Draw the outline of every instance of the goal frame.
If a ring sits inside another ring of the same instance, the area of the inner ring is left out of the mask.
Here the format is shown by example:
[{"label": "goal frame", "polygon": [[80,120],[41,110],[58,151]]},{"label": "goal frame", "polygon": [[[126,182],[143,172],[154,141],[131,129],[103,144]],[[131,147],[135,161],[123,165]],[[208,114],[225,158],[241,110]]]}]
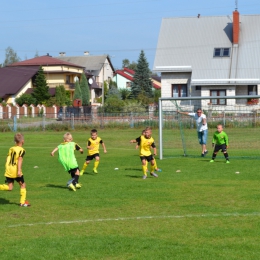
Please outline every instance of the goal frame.
[{"label": "goal frame", "polygon": [[238,96],[203,96],[183,97],[172,97],[166,98],[168,97],[163,97],[159,98],[159,143],[159,148],[160,146],[159,153],[159,159],[162,160],[163,158],[163,130],[162,132],[163,126],[163,109],[162,102],[165,101],[180,101],[199,100],[204,100],[223,99],[260,99],[260,95],[240,95]]}]

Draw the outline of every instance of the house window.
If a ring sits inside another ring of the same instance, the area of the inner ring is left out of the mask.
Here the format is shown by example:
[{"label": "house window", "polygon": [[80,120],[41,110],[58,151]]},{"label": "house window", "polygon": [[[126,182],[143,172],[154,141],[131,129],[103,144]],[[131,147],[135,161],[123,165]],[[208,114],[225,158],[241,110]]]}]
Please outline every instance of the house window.
[{"label": "house window", "polygon": [[230,55],[230,48],[215,48],[214,51],[214,57],[229,57]]},{"label": "house window", "polygon": [[255,85],[249,85],[248,88],[248,95],[258,95],[257,92],[257,86]]},{"label": "house window", "polygon": [[131,82],[126,82],[126,88],[130,88],[131,86]]},{"label": "house window", "polygon": [[[210,92],[210,96],[217,97],[226,96],[226,90],[211,90]],[[226,105],[226,99],[222,99],[218,98],[219,99],[211,99],[211,103],[214,105]]]},{"label": "house window", "polygon": [[182,84],[178,85],[172,85],[172,97],[187,97],[187,85],[185,84]]},{"label": "house window", "polygon": [[66,75],[66,84],[69,84],[70,82],[70,76],[68,75]]},{"label": "house window", "polygon": [[197,86],[196,85],[195,90],[201,90],[201,86]]}]

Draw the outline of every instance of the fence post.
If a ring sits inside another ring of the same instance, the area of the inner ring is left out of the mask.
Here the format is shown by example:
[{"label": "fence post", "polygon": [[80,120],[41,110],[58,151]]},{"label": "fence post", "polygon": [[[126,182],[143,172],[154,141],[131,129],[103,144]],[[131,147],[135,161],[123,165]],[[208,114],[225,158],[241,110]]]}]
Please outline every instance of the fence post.
[{"label": "fence post", "polygon": [[18,116],[14,115],[13,120],[13,131],[16,132],[17,130],[17,117]]},{"label": "fence post", "polygon": [[130,128],[134,128],[133,114],[133,112],[131,112],[130,115]]},{"label": "fence post", "polygon": [[46,116],[44,113],[42,116],[42,129],[44,132],[46,125],[46,119],[45,121]]},{"label": "fence post", "polygon": [[74,131],[74,113],[71,113],[71,127]]}]

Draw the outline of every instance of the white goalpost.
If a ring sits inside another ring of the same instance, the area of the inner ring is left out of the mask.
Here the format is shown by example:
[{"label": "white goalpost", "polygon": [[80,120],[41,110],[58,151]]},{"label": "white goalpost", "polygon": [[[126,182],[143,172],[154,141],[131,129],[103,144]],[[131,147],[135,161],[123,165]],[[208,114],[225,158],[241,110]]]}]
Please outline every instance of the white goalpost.
[{"label": "white goalpost", "polygon": [[230,139],[230,157],[237,158],[250,158],[248,159],[260,158],[260,110],[259,95],[243,95],[239,96],[219,96],[164,98],[159,98],[159,145],[160,149],[159,154],[159,159],[184,156],[195,157],[200,156],[200,147],[198,141],[196,128],[194,120],[190,116],[178,114],[177,111],[194,112],[200,107],[207,117],[208,129],[208,140],[207,144],[209,152],[208,158],[210,158],[212,150],[211,148],[212,138],[218,124],[222,124]]}]

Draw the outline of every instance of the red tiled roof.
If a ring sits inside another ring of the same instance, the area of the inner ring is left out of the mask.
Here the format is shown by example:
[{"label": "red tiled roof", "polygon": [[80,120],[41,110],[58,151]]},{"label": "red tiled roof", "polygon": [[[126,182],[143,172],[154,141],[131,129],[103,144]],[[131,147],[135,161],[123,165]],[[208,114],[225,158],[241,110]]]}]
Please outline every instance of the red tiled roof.
[{"label": "red tiled roof", "polygon": [[38,72],[39,68],[39,66],[24,67],[17,67],[11,66],[13,67],[8,67],[0,68],[0,88],[1,94],[0,92],[0,97],[4,97],[7,95],[13,95],[20,91],[30,79]]},{"label": "red tiled roof", "polygon": [[124,68],[123,70],[133,75],[135,74],[135,71],[128,68]]},{"label": "red tiled roof", "polygon": [[68,62],[58,59],[54,58],[50,56],[46,55],[47,56],[43,56],[37,57],[23,61],[19,62],[16,62],[12,64],[8,65],[9,67],[16,66],[47,66],[62,65],[76,67],[80,68],[84,68],[84,67]]},{"label": "red tiled roof", "polygon": [[[135,73],[135,71],[127,68],[122,69],[124,70],[116,70],[115,73],[116,74],[120,75],[131,81],[133,81],[133,77]],[[160,89],[162,88],[158,85],[152,82],[154,88],[159,89]],[[129,73],[132,74],[132,76],[131,76],[128,74]],[[126,72],[127,72],[129,72],[127,73]]]},{"label": "red tiled roof", "polygon": [[125,73],[123,72],[125,71],[120,70],[116,70],[116,72],[115,73],[120,75],[126,78],[131,81],[133,81],[133,77]]}]

